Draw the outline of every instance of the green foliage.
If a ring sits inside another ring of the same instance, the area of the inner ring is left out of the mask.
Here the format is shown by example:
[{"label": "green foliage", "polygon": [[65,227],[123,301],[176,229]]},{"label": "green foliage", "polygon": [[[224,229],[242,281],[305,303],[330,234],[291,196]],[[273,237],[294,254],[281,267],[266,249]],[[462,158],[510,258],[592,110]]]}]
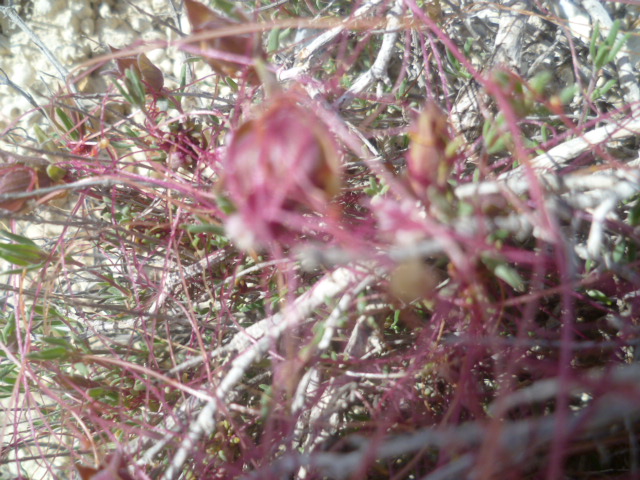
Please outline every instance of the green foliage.
[{"label": "green foliage", "polygon": [[483,256],[482,261],[496,277],[502,280],[518,292],[525,292],[525,283],[523,279],[516,269],[503,259],[498,258],[494,255],[488,256]]},{"label": "green foliage", "polygon": [[132,68],[126,69],[125,75],[126,79],[125,84],[128,94],[125,98],[135,105],[142,107],[145,103],[146,97],[146,89],[139,76],[136,70]]},{"label": "green foliage", "polygon": [[632,33],[627,33],[623,35],[619,35],[621,26],[620,20],[615,20],[607,36],[604,40],[600,41],[600,26],[597,22],[592,33],[590,44],[590,55],[596,71],[601,70],[604,66],[613,61],[623,47],[628,41]]},{"label": "green foliage", "polygon": [[72,140],[77,141],[80,139],[80,134],[77,129],[77,125],[61,107],[57,107],[55,110],[57,117],[62,123],[64,128],[63,129],[64,132],[69,135]]},{"label": "green foliage", "polygon": [[495,118],[486,120],[483,126],[483,137],[487,152],[489,155],[500,153],[508,149],[511,142],[511,132],[506,129],[506,121],[505,117],[501,112]]},{"label": "green foliage", "polygon": [[[471,79],[472,75],[467,71],[456,57],[448,50],[446,50],[446,54],[448,63],[446,67],[449,74],[456,78],[467,80]],[[468,41],[465,45],[465,53],[469,50],[471,45]]]},{"label": "green foliage", "polygon": [[27,357],[29,360],[36,361],[42,361],[61,360],[66,358],[70,354],[67,348],[63,346],[56,346],[42,349],[28,354]]},{"label": "green foliage", "polygon": [[23,267],[40,265],[49,255],[39,247],[31,240],[23,236],[14,234],[4,230],[0,230],[0,235],[14,242],[15,243],[8,243],[0,242],[0,258],[12,264]]}]

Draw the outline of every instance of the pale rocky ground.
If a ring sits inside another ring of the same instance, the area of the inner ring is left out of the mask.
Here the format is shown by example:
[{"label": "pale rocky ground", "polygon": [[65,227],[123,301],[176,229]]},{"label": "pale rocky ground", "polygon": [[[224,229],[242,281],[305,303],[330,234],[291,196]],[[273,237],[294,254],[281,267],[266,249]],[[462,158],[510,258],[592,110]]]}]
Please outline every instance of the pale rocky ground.
[{"label": "pale rocky ground", "polygon": [[[13,8],[25,22],[26,26],[37,36],[72,77],[82,72],[85,62],[108,53],[108,44],[118,48],[126,47],[134,41],[157,42],[170,41],[179,37],[176,32],[162,23],[168,19],[176,20],[176,11],[171,4],[179,6],[179,2],[168,0],[138,0],[131,2],[120,0],[96,1],[92,0],[19,0],[14,2]],[[4,130],[33,107],[26,98],[4,82],[6,78],[29,93],[39,104],[46,103],[53,90],[63,83],[62,75],[34,42],[32,37],[5,15],[0,15],[0,53],[3,85],[0,85],[0,129]],[[159,48],[148,52],[149,58],[169,76],[180,73],[181,63],[174,60],[179,57],[175,49]],[[30,115],[25,119],[27,124],[39,121],[38,115]]]}]

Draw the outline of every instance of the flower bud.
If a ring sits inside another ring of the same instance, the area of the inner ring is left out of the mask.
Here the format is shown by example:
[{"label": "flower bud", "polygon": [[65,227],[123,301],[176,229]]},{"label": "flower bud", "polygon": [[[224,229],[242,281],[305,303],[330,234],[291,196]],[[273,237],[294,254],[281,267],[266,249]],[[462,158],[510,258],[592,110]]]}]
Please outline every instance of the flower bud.
[{"label": "flower bud", "polygon": [[[327,212],[329,202],[340,190],[340,169],[337,149],[331,136],[322,122],[306,107],[298,103],[294,97],[281,94],[274,98],[234,132],[229,144],[223,168],[223,185],[230,199],[235,205],[245,228],[250,228],[257,241],[271,239],[283,230],[302,230],[305,224],[304,216],[312,212],[321,214]],[[231,223],[238,228],[238,218]]]},{"label": "flower bud", "polygon": [[451,172],[452,164],[446,153],[447,146],[452,142],[448,130],[447,117],[441,109],[433,103],[428,103],[420,114],[417,123],[410,135],[411,144],[407,159],[407,171],[411,187],[419,197],[423,197],[426,189],[432,186],[442,189],[446,186],[448,176]]},{"label": "flower bud", "polygon": [[429,299],[435,294],[437,287],[441,280],[440,275],[436,269],[421,259],[418,258],[405,261],[397,266],[391,273],[390,278],[390,290],[393,295],[405,304],[408,304],[418,300]]}]

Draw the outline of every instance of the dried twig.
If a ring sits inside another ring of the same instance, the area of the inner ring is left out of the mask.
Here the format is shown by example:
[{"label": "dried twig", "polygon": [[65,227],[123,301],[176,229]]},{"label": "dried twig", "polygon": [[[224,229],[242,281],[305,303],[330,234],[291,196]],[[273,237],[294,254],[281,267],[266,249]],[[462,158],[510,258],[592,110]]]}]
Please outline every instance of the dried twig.
[{"label": "dried twig", "polygon": [[[537,171],[543,171],[549,169],[557,169],[564,166],[571,160],[595,146],[600,145],[612,140],[627,138],[640,133],[640,119],[631,117],[619,122],[601,127],[585,133],[577,138],[569,140],[548,150],[547,152],[536,157],[528,162],[529,166]],[[498,178],[502,180],[523,176],[525,171],[524,166],[520,166],[501,174]]]},{"label": "dried twig", "polygon": [[370,69],[359,76],[350,87],[336,102],[336,107],[343,107],[354,97],[365,90],[376,81],[381,81],[387,85],[389,82],[387,70],[399,33],[398,29],[401,24],[401,16],[403,12],[403,0],[396,0],[394,5],[389,11],[387,15],[386,33],[384,34],[381,46],[377,56]]},{"label": "dried twig", "polygon": [[[466,450],[480,447],[487,439],[487,435],[497,435],[496,447],[503,453],[493,466],[496,472],[506,471],[516,465],[522,467],[524,462],[537,458],[530,453],[544,448],[557,434],[557,421],[552,415],[541,418],[495,423],[495,429],[488,429],[485,421],[473,422],[457,426],[436,429],[426,428],[411,434],[391,436],[382,442],[354,436],[352,444],[355,448],[348,453],[326,453],[286,455],[274,462],[270,470],[283,478],[301,466],[331,478],[341,479],[348,478],[361,468],[363,463],[374,458],[379,461],[417,453],[429,448],[443,449],[459,453],[448,457],[453,459],[451,465],[457,476],[443,475],[440,468],[426,479],[465,478],[476,462],[473,454],[464,455],[465,460],[461,465],[456,462]],[[590,409],[569,415],[564,431],[572,433],[573,441],[590,438],[616,422],[640,413],[637,403],[614,392],[603,397]],[[632,377],[638,378],[638,367],[633,367]],[[545,399],[553,389],[544,387]],[[248,474],[247,479],[257,478]]]},{"label": "dried twig", "polygon": [[[175,478],[189,454],[201,436],[210,434],[215,427],[215,415],[219,409],[220,403],[225,401],[233,388],[242,378],[247,368],[254,362],[266,354],[271,345],[287,330],[294,327],[307,318],[315,308],[347,289],[355,282],[367,277],[369,274],[367,270],[359,268],[341,268],[329,273],[310,290],[301,296],[283,311],[258,322],[235,336],[233,340],[222,350],[226,352],[241,352],[231,363],[229,371],[222,379],[212,394],[213,400],[201,407],[191,401],[182,410],[200,410],[197,419],[190,424],[189,431],[174,455],[170,466],[165,472],[162,478],[166,480]],[[157,441],[140,460],[139,464],[149,463],[158,450]],[[167,430],[171,430],[173,425],[166,425]]]},{"label": "dried twig", "polygon": [[522,40],[528,16],[523,13],[527,7],[526,2],[520,1],[515,2],[510,1],[501,3],[508,3],[508,10],[501,13],[500,18],[498,31],[494,42],[495,54],[492,63],[495,65],[507,65],[514,68],[519,71],[521,67],[522,45]]},{"label": "dried twig", "polygon": [[322,34],[303,48],[302,48],[297,56],[296,63],[293,67],[278,74],[278,80],[283,81],[290,80],[306,73],[310,69],[312,60],[332,41],[346,29],[349,22],[362,17],[372,10],[385,2],[387,0],[369,0],[356,9],[352,15],[350,20],[343,24],[335,27]]}]

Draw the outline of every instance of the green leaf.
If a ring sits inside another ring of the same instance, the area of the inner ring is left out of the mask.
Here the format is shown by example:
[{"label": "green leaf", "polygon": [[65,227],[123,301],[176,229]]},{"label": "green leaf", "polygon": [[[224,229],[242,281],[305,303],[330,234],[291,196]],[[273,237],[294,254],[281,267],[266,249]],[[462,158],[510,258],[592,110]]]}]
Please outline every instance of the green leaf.
[{"label": "green leaf", "polygon": [[79,132],[77,131],[75,123],[71,119],[63,109],[59,107],[56,108],[56,113],[59,118],[65,127],[66,131],[74,141],[78,141],[80,138]]},{"label": "green leaf", "polygon": [[100,387],[88,389],[87,393],[90,397],[95,399],[101,402],[111,405],[117,405],[119,401],[119,396],[117,392]]},{"label": "green leaf", "polygon": [[[611,61],[615,56],[626,40],[624,37],[616,42],[616,38],[620,29],[620,21],[616,20],[612,25],[611,29],[606,39],[604,39],[600,45],[596,49],[594,42],[597,41],[596,33],[599,33],[599,29],[594,31],[594,35],[592,35],[592,44],[594,44],[593,49],[590,44],[590,50],[596,70],[600,70],[603,66]],[[613,52],[615,46],[616,51]],[[595,50],[595,55],[592,54]]]},{"label": "green leaf", "polygon": [[640,199],[636,201],[634,205],[633,205],[629,211],[628,216],[628,221],[630,226],[634,227],[639,225],[640,223]]},{"label": "green leaf", "polygon": [[197,225],[183,225],[182,228],[191,233],[197,234],[198,233],[210,233],[218,235],[224,234],[224,227],[214,224],[199,224]]},{"label": "green leaf", "polygon": [[134,100],[129,94],[126,90],[126,89],[122,87],[118,81],[114,79],[112,79],[112,81],[115,86],[126,101],[131,104],[135,104]]},{"label": "green leaf", "polygon": [[14,387],[9,385],[5,385],[7,386],[0,386],[0,399],[8,398],[12,396],[14,393]]},{"label": "green leaf", "polygon": [[[135,138],[133,139],[140,137],[140,133],[133,130],[128,126],[127,125],[124,129],[130,138]],[[115,142],[111,142],[113,146],[114,144],[115,146]]]},{"label": "green leaf", "polygon": [[114,148],[124,150],[129,150],[131,147],[131,145],[125,142],[111,141],[110,143]]},{"label": "green leaf", "polygon": [[37,360],[46,361],[58,359],[66,357],[69,353],[69,349],[65,347],[61,346],[57,346],[30,353],[26,357],[31,360]]},{"label": "green leaf", "polygon": [[230,87],[233,92],[238,92],[239,90],[238,84],[230,77],[226,76],[225,78],[224,76],[224,82]]},{"label": "green leaf", "polygon": [[184,60],[183,63],[187,64],[192,63],[196,63],[204,60],[203,59],[203,58],[199,56],[192,56],[194,57],[190,57]]},{"label": "green leaf", "polygon": [[400,322],[401,316],[401,311],[399,310],[394,310],[393,318],[392,322],[390,326],[391,330],[392,330],[397,333],[400,332],[401,328]]},{"label": "green leaf", "polygon": [[16,366],[13,362],[0,368],[0,381],[6,384],[13,385],[16,379],[15,374]]},{"label": "green leaf", "polygon": [[503,70],[497,70],[493,72],[494,79],[503,89],[512,88],[512,78],[509,73]]},{"label": "green leaf", "polygon": [[524,292],[525,288],[525,282],[515,268],[507,264],[507,262],[501,258],[493,256],[484,256],[482,259],[483,263],[492,271],[494,275],[509,285],[515,290],[519,292]]},{"label": "green leaf", "polygon": [[499,116],[492,122],[486,121],[482,130],[487,132],[484,135],[484,141],[488,154],[494,154],[502,152],[506,150],[507,146],[511,139],[511,133],[507,131],[503,132],[500,131],[501,124],[504,124],[504,119]]},{"label": "green leaf", "polygon": [[510,237],[511,236],[511,232],[510,231],[505,229],[497,228],[492,232],[489,236],[492,242],[497,241],[503,241]]},{"label": "green leaf", "polygon": [[458,217],[468,217],[472,216],[475,212],[475,208],[472,203],[461,201],[458,205]]},{"label": "green leaf", "polygon": [[460,76],[466,79],[468,79],[472,77],[470,73],[466,69],[460,62],[453,54],[450,50],[446,50],[446,55],[449,63],[446,67],[452,74],[456,76]]},{"label": "green leaf", "polygon": [[519,292],[524,292],[525,288],[524,282],[522,278],[517,271],[517,270],[509,266],[505,262],[496,266],[494,270],[494,274],[499,278],[503,280],[515,290]]},{"label": "green leaf", "polygon": [[[483,137],[485,137],[487,136],[492,128],[492,122],[491,122],[487,120],[483,123],[482,132]],[[485,139],[486,142],[486,137]]]},{"label": "green leaf", "polygon": [[216,198],[216,202],[218,206],[224,213],[228,215],[236,212],[238,210],[229,198],[219,194]]},{"label": "green leaf", "polygon": [[614,60],[622,48],[627,42],[631,36],[631,33],[627,33],[620,37],[612,47],[610,52],[608,56],[607,63],[608,63]]},{"label": "green leaf", "polygon": [[589,289],[584,292],[589,296],[589,297],[603,304],[608,306],[615,305],[615,302],[601,291],[594,289]]},{"label": "green leaf", "polygon": [[184,62],[181,67],[180,80],[179,87],[179,91],[183,92],[185,88],[186,84],[187,76],[187,66],[186,62]]},{"label": "green leaf", "polygon": [[542,71],[534,76],[529,83],[530,88],[537,94],[541,94],[549,83],[551,81],[552,77],[551,73],[547,71]]},{"label": "green leaf", "polygon": [[16,329],[15,318],[14,314],[10,314],[6,320],[5,324],[0,332],[0,339],[5,345],[11,342],[14,338]]},{"label": "green leaf", "polygon": [[48,177],[55,182],[60,180],[67,174],[66,170],[53,164],[49,164],[46,168],[46,172]]},{"label": "green leaf", "polygon": [[270,31],[268,36],[267,47],[267,51],[270,53],[276,52],[280,47],[280,28],[275,28]]},{"label": "green leaf", "polygon": [[546,124],[543,124],[541,128],[541,135],[543,143],[544,143],[548,142],[549,138],[549,130]]},{"label": "green leaf", "polygon": [[68,349],[71,349],[72,347],[71,343],[67,340],[63,338],[59,337],[42,337],[41,340],[46,343],[50,344],[64,347]]},{"label": "green leaf", "polygon": [[213,0],[212,3],[213,3],[212,7],[217,10],[221,11],[234,18],[238,18],[238,15],[236,11],[236,5],[232,2],[228,0]]},{"label": "green leaf", "polygon": [[23,245],[0,243],[0,257],[6,261],[15,265],[22,266],[34,265],[42,262],[49,255],[37,246],[31,245]]},{"label": "green leaf", "polygon": [[381,183],[376,177],[370,175],[369,179],[369,185],[364,188],[364,193],[367,195],[372,197],[378,195],[382,195],[386,191],[385,184]]},{"label": "green leaf", "polygon": [[561,101],[563,105],[566,105],[570,103],[573,99],[578,89],[577,85],[573,84],[564,88],[561,92],[559,96]]},{"label": "green leaf", "polygon": [[35,242],[28,238],[20,235],[14,234],[5,230],[0,230],[0,235],[18,244],[36,246]]},{"label": "green leaf", "polygon": [[607,62],[608,56],[611,50],[609,46],[603,45],[599,49],[597,54],[594,60],[594,65],[596,70],[600,70]]},{"label": "green leaf", "polygon": [[40,126],[36,124],[33,127],[36,139],[41,145],[49,142],[50,140],[50,135],[47,135],[44,131]]},{"label": "green leaf", "polygon": [[125,73],[125,75],[128,80],[127,84],[129,93],[134,100],[134,104],[142,107],[145,103],[146,93],[146,89],[140,78],[138,74],[134,68],[128,68]]},{"label": "green leaf", "polygon": [[77,371],[81,376],[88,377],[91,375],[91,371],[89,369],[85,364],[81,362],[78,362],[74,364],[74,366]]},{"label": "green leaf", "polygon": [[611,27],[611,29],[606,39],[605,40],[605,44],[610,48],[614,43],[618,33],[620,29],[621,23],[619,19],[616,19],[613,23]]},{"label": "green leaf", "polygon": [[626,259],[627,245],[627,240],[623,239],[614,245],[612,253],[612,260],[616,263],[622,263]]},{"label": "green leaf", "polygon": [[607,92],[617,84],[617,80],[615,79],[610,79],[601,87],[594,90],[592,97],[592,101],[602,97],[606,95]]},{"label": "green leaf", "polygon": [[469,57],[470,51],[471,53],[471,48],[474,42],[474,40],[472,37],[468,37],[464,44],[463,51],[466,57]]}]

